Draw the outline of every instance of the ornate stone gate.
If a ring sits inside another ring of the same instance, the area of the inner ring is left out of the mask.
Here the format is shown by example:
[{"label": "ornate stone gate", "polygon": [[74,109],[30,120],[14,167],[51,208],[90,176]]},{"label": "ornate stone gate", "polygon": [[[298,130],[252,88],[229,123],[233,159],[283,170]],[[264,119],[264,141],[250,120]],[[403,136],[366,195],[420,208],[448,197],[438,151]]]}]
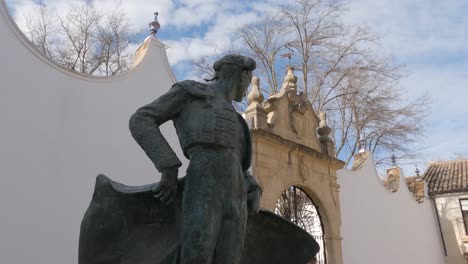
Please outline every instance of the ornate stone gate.
[{"label": "ornate stone gate", "polygon": [[297,78],[294,74],[293,68],[288,68],[281,90],[264,101],[260,91],[258,78],[254,77],[252,81],[252,89],[248,97],[249,106],[243,114],[251,130],[253,151],[252,164],[252,174],[256,176],[263,189],[262,207],[274,211],[283,194],[292,188],[298,188],[310,198],[320,217],[320,222],[323,227],[323,254],[328,264],[342,264],[341,235],[341,219],[339,199],[339,185],[337,184],[336,171],[344,166],[343,162],[335,158],[334,145],[329,136],[331,129],[327,126],[325,113],[321,113],[319,119],[305,95],[297,92]]}]

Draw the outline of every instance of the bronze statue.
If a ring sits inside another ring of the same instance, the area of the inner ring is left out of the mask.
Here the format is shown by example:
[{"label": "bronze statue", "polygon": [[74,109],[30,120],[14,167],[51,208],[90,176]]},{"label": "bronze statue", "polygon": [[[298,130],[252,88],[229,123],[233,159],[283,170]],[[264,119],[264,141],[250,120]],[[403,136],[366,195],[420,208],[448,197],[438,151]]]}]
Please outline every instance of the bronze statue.
[{"label": "bronze statue", "polygon": [[[190,161],[185,181],[182,206],[181,241],[180,263],[239,263],[243,249],[246,229],[247,213],[254,214],[258,212],[261,189],[249,172],[251,152],[249,131],[244,119],[235,110],[232,105],[232,100],[240,102],[245,95],[256,65],[253,59],[238,55],[227,55],[214,63],[215,76],[212,82],[205,84],[192,81],[185,81],[174,84],[170,91],[137,111],[130,120],[130,129],[133,136],[162,174],[160,184],[154,189],[155,197],[169,203],[173,200],[176,194],[178,168],[181,163],[160,132],[158,126],[169,120],[173,120],[184,154]],[[251,199],[247,205],[247,190],[249,190]]]},{"label": "bronze statue", "polygon": [[[207,84],[191,81],[178,82],[166,93],[151,103],[138,109],[130,120],[130,129],[135,139],[161,173],[161,182],[148,185],[133,187],[113,182],[103,174],[97,177],[94,193],[81,225],[79,248],[79,264],[201,264],[220,263],[227,264],[306,263],[320,250],[317,242],[306,232],[287,220],[265,210],[259,210],[261,188],[249,171],[252,152],[249,129],[242,116],[233,109],[232,100],[240,101],[246,93],[256,61],[240,55],[227,55],[214,63],[215,77]],[[169,120],[173,120],[184,155],[190,160],[186,176],[178,180],[178,169],[182,164],[159,130],[159,126]]]}]

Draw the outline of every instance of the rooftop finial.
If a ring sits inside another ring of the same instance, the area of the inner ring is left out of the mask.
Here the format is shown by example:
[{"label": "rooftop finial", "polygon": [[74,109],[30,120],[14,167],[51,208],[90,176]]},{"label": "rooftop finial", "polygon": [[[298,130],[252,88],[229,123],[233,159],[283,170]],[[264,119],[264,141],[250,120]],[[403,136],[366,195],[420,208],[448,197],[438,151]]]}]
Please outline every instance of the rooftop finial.
[{"label": "rooftop finial", "polygon": [[329,136],[331,132],[331,128],[327,125],[326,115],[327,114],[323,111],[319,113],[319,117],[320,121],[319,126],[317,129],[317,133],[319,136],[319,140],[321,144],[325,147],[325,152],[328,156],[333,157],[335,156],[335,148],[333,140],[329,137]]},{"label": "rooftop finial", "polygon": [[322,111],[322,112],[319,113],[319,117],[320,121],[319,126],[317,130],[317,134],[318,133],[320,137],[328,137],[331,132],[331,128],[327,126],[327,120],[326,113]]},{"label": "rooftop finial", "polygon": [[393,152],[391,158],[392,164],[395,168],[396,166],[396,158]]},{"label": "rooftop finial", "polygon": [[294,74],[294,68],[292,67],[288,67],[286,76],[284,77],[284,81],[281,90],[288,91],[292,90],[295,91],[296,91],[297,84],[297,79],[298,79]]},{"label": "rooftop finial", "polygon": [[160,25],[157,18],[159,13],[157,12],[155,12],[154,15],[154,19],[153,21],[149,23],[150,30],[150,34],[154,37],[156,37],[156,35],[159,29],[160,29]]},{"label": "rooftop finial", "polygon": [[247,98],[248,104],[248,108],[252,108],[256,106],[257,105],[262,103],[264,99],[264,97],[260,91],[259,85],[260,81],[258,77],[257,76],[253,76],[251,82],[252,88]]}]

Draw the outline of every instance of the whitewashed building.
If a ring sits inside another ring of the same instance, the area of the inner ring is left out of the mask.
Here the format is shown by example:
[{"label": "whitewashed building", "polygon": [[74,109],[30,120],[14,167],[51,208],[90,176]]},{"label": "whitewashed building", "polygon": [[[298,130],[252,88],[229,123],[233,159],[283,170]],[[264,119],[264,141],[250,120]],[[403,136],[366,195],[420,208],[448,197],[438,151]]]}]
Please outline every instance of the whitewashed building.
[{"label": "whitewashed building", "polygon": [[434,199],[434,203],[437,209],[437,216],[439,220],[439,224],[438,228],[442,234],[445,256],[445,263],[450,264],[466,264],[468,257],[468,160],[453,160],[455,161],[435,162],[430,163],[422,178],[428,183],[429,191],[429,195]]}]

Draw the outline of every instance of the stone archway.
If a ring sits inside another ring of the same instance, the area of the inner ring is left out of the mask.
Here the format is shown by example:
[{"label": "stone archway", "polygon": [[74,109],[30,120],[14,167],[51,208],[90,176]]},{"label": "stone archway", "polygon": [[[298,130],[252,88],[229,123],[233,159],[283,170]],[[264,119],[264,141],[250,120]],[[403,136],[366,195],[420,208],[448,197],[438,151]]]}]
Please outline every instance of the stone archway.
[{"label": "stone archway", "polygon": [[341,245],[341,218],[339,196],[339,186],[337,182],[336,171],[344,167],[344,162],[335,158],[334,143],[330,137],[331,129],[327,126],[325,113],[321,113],[319,118],[305,95],[297,91],[296,78],[292,68],[288,68],[284,82],[279,92],[271,96],[264,101],[260,91],[258,78],[253,78],[251,91],[248,97],[249,106],[243,114],[249,126],[252,142],[252,161],[251,172],[258,180],[263,190],[261,206],[274,212],[279,196],[292,185],[298,187],[310,198],[321,217],[321,223],[323,223],[323,251],[328,263],[343,264]]},{"label": "stone archway", "polygon": [[300,187],[293,185],[291,185],[281,194],[276,203],[275,209],[275,213],[289,220],[303,229],[313,236],[320,246],[320,250],[316,257],[317,259],[317,264],[326,264],[325,242],[324,238],[325,230],[323,221],[318,207],[311,197]]}]

